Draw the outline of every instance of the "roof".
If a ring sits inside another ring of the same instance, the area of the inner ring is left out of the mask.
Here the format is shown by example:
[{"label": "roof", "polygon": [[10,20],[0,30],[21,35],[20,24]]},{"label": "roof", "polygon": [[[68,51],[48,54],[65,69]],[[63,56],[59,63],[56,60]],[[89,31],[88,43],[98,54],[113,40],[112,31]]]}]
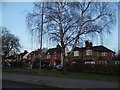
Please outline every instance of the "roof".
[{"label": "roof", "polygon": [[23,56],[28,53],[26,50],[24,52],[19,54],[18,56],[24,57]]},{"label": "roof", "polygon": [[24,55],[23,58],[23,59],[27,59],[27,56],[31,53],[28,53]]},{"label": "roof", "polygon": [[104,46],[100,45],[102,46],[95,46],[87,48],[86,47],[78,48],[80,47],[75,47],[74,52],[76,50],[81,51],[85,51],[83,50],[89,49],[94,50],[100,52],[111,52],[116,53],[114,52],[113,51],[109,49]]},{"label": "roof", "polygon": [[42,52],[43,55],[44,53],[44,51],[39,49],[35,51],[33,51],[30,53],[28,54],[32,56],[33,55],[38,55]]},{"label": "roof", "polygon": [[100,52],[113,52],[113,51],[101,45],[102,46],[95,46],[91,48],[94,50]]},{"label": "roof", "polygon": [[60,47],[56,47],[58,48],[52,48],[47,51],[46,54],[51,54],[49,55],[57,54],[61,54],[62,50],[62,48]]}]

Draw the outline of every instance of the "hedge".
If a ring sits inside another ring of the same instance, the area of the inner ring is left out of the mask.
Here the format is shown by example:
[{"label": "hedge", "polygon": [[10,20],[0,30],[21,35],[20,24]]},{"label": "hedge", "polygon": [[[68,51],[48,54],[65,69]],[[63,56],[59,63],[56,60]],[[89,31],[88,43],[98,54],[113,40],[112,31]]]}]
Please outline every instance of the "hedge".
[{"label": "hedge", "polygon": [[72,65],[67,67],[67,70],[73,72],[80,72],[93,73],[98,74],[111,75],[120,75],[119,69],[120,71],[120,66],[118,65],[107,65],[103,64],[105,65],[101,64],[94,64],[96,65],[84,64],[76,63]]}]

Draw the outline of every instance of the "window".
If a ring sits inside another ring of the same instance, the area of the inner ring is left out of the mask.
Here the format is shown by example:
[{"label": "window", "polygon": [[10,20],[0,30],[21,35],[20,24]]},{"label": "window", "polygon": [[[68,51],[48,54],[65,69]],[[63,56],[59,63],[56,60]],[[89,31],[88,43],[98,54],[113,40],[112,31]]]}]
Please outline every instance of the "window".
[{"label": "window", "polygon": [[115,64],[120,64],[120,62],[119,61],[115,61]]},{"label": "window", "polygon": [[54,54],[57,54],[55,51]]},{"label": "window", "polygon": [[112,57],[114,57],[114,54],[112,52]]},{"label": "window", "polygon": [[92,50],[86,50],[86,55],[92,55]]},{"label": "window", "polygon": [[90,62],[86,61],[85,64],[95,64],[95,62],[93,61],[88,61]]},{"label": "window", "polygon": [[108,61],[99,61],[100,64],[108,64]]},{"label": "window", "polygon": [[74,56],[79,56],[79,51],[74,51]]},{"label": "window", "polygon": [[47,55],[47,59],[50,59],[50,55]]},{"label": "window", "polygon": [[57,56],[55,54],[54,58],[57,59]]},{"label": "window", "polygon": [[103,51],[102,56],[106,56],[107,54],[108,53],[104,52]]},{"label": "window", "polygon": [[50,59],[51,55],[50,57],[50,53],[47,54],[47,59]]}]

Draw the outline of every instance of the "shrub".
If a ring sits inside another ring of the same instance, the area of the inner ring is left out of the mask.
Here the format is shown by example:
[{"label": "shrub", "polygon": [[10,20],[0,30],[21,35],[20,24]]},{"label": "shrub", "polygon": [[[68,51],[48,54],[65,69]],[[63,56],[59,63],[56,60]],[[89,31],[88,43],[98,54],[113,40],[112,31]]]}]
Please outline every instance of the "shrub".
[{"label": "shrub", "polygon": [[88,64],[84,64],[76,63],[72,65],[67,68],[68,71],[75,72],[79,72],[92,73],[96,74],[109,75],[119,75],[120,73],[119,71],[120,67],[119,65],[112,65],[98,64],[92,65]]},{"label": "shrub", "polygon": [[31,68],[35,69],[38,69],[39,67],[40,59],[38,58],[37,57],[33,63],[33,67]]}]

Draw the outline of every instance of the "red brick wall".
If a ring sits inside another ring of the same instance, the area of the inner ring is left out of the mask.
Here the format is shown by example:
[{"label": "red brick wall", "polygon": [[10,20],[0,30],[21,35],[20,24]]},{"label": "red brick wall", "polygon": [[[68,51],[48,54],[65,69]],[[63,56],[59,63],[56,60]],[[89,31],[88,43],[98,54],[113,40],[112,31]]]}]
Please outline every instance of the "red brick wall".
[{"label": "red brick wall", "polygon": [[50,61],[50,63],[53,67],[54,65],[54,61],[55,63],[58,59],[61,60],[61,54],[57,54],[55,55],[50,55],[50,59],[47,58],[47,55],[44,56],[44,60],[46,60]]},{"label": "red brick wall", "polygon": [[[69,56],[69,60],[80,59],[84,60],[88,59],[92,59],[96,61],[95,62],[96,64],[100,64],[100,62],[98,60],[99,56],[102,56],[102,55],[102,52],[99,52],[93,51],[93,55],[91,56],[87,56],[85,52],[87,51],[82,51],[84,52],[80,52],[80,56],[74,56],[74,52],[71,56],[70,58]],[[108,55],[102,57],[104,57],[108,62],[108,64],[113,64],[113,61],[111,60],[113,56],[114,56],[116,55],[112,52],[106,52],[107,54]],[[113,54],[113,55],[112,56],[112,54]]]}]

